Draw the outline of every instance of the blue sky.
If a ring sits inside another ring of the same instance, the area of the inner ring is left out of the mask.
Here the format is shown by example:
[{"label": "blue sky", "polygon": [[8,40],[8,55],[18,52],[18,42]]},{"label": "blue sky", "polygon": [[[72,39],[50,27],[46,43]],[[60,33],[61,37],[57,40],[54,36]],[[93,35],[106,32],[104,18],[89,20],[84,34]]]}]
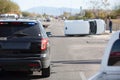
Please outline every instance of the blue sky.
[{"label": "blue sky", "polygon": [[[91,7],[90,4],[90,0],[11,0],[17,3],[20,7],[21,11],[22,9],[23,11],[33,7],[45,6],[48,7],[61,7],[74,8],[78,8],[79,10],[80,6],[84,9],[90,8]],[[119,2],[120,4],[120,0],[108,0],[108,2],[109,2],[111,6],[108,8],[112,8],[113,6],[118,4]]]}]

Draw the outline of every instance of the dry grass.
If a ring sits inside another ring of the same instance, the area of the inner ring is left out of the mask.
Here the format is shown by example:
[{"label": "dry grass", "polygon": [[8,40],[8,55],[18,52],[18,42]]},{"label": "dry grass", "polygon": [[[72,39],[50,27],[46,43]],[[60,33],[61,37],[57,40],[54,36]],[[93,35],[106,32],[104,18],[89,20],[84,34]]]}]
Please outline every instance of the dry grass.
[{"label": "dry grass", "polygon": [[120,19],[112,19],[113,23],[120,24]]}]

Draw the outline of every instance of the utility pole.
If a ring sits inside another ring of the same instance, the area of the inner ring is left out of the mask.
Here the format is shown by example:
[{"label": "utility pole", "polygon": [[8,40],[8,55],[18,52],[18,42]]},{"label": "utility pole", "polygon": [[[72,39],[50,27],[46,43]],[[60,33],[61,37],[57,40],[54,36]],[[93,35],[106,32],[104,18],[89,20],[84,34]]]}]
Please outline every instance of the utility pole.
[{"label": "utility pole", "polygon": [[85,16],[85,12],[82,8],[82,6],[80,6],[80,16]]}]

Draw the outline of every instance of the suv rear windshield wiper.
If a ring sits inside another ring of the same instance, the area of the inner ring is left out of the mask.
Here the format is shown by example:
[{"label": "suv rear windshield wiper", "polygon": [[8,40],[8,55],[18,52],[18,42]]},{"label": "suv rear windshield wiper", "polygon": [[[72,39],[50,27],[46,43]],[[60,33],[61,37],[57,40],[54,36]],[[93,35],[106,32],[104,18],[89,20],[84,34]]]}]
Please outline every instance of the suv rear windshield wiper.
[{"label": "suv rear windshield wiper", "polygon": [[17,33],[14,33],[13,36],[20,37],[28,36],[28,34],[21,32]]},{"label": "suv rear windshield wiper", "polygon": [[21,37],[28,36],[30,35],[22,32],[17,32],[12,35],[7,38],[17,37]]}]

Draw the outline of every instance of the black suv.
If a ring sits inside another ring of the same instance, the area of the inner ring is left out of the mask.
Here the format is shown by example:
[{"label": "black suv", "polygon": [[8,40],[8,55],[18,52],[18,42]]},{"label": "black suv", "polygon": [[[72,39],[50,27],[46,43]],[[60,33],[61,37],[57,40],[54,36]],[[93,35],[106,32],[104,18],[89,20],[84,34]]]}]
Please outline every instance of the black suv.
[{"label": "black suv", "polygon": [[37,71],[42,71],[42,76],[45,77],[49,77],[50,75],[50,51],[49,40],[43,27],[40,22],[36,20],[23,19],[19,19],[17,20],[0,20],[0,67],[2,70],[9,71],[26,71],[30,72]]}]

